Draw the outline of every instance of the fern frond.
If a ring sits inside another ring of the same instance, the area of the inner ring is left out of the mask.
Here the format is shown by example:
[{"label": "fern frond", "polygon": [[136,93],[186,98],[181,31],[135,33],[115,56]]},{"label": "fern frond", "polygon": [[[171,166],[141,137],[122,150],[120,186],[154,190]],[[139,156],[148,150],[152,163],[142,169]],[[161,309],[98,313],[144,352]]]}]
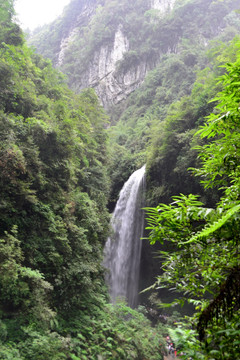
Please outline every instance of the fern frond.
[{"label": "fern frond", "polygon": [[207,227],[206,225],[204,229],[193,236],[187,241],[185,242],[180,243],[182,244],[189,244],[197,241],[203,238],[205,238],[211,235],[225,224],[233,215],[239,211],[240,211],[240,204],[237,205],[230,209],[220,218],[216,221],[209,225],[208,223]]}]

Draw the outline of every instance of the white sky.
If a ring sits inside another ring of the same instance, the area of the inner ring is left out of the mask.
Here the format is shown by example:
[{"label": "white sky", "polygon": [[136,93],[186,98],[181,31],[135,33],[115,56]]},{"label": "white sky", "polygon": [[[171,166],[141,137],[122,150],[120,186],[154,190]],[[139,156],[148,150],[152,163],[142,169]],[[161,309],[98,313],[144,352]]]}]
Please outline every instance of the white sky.
[{"label": "white sky", "polygon": [[52,21],[62,13],[63,9],[71,0],[15,0],[15,10],[22,29],[28,28],[32,30],[38,26],[48,23]]}]

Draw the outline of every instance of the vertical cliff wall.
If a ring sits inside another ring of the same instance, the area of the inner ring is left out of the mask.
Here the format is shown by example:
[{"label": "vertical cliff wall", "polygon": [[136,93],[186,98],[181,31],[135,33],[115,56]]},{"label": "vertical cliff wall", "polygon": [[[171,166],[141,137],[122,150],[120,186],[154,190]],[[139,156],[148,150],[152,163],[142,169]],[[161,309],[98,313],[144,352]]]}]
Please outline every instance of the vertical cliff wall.
[{"label": "vertical cliff wall", "polygon": [[[120,102],[136,89],[140,86],[149,70],[153,69],[160,60],[160,52],[152,58],[151,54],[142,58],[138,56],[134,56],[134,47],[131,43],[134,35],[130,33],[131,41],[129,38],[129,29],[140,20],[138,27],[140,32],[143,25],[144,13],[150,10],[154,10],[161,16],[171,11],[176,0],[153,0],[143,1],[139,0],[130,5],[125,1],[119,3],[119,9],[120,17],[117,11],[117,7],[112,11],[111,1],[82,0],[80,8],[79,2],[75,0],[70,3],[69,8],[63,15],[62,22],[58,20],[46,29],[39,33],[34,35],[31,41],[43,55],[50,57],[53,61],[56,67],[60,68],[63,72],[68,72],[69,57],[72,53],[76,52],[75,65],[69,70],[70,86],[78,92],[82,89],[88,87],[94,87],[105,109]],[[55,32],[57,27],[62,35],[55,41],[54,54],[51,54],[51,50],[45,51],[43,46],[44,38],[49,41],[52,36],[50,32]],[[110,34],[107,41],[97,41],[97,38],[102,36],[101,32],[106,32],[106,27]],[[97,17],[106,23],[96,32],[97,25]],[[89,46],[91,42],[95,42],[96,47],[89,50]],[[81,47],[81,51],[76,51],[77,43]],[[120,63],[125,61],[124,66],[120,67]],[[74,14],[70,14],[75,11],[78,11],[78,15]],[[88,60],[84,62],[87,53]],[[140,6],[138,10],[138,1]],[[131,16],[136,12],[135,16]]]},{"label": "vertical cliff wall", "polygon": [[191,44],[197,43],[204,47],[215,37],[219,34],[226,25],[225,17],[229,12],[237,7],[237,0],[229,0],[223,3],[212,0],[137,0],[133,1],[123,0],[72,0],[61,17],[47,27],[43,29],[32,38],[31,42],[41,54],[51,58],[56,66],[67,74],[70,87],[79,92],[84,88],[91,87],[95,89],[104,107],[108,108],[124,100],[136,89],[142,84],[148,72],[156,67],[161,61],[165,54],[181,52],[181,40],[186,39]]}]

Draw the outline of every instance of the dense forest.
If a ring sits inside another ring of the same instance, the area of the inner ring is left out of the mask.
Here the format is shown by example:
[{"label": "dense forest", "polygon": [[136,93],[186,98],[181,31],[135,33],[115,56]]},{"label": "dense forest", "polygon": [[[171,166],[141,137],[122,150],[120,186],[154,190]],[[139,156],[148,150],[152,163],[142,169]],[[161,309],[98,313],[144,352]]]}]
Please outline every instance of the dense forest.
[{"label": "dense forest", "polygon": [[[0,168],[0,224],[0,360],[116,359],[161,360],[166,353],[165,337],[169,334],[184,359],[234,360],[239,357],[240,331],[239,313],[240,293],[239,247],[240,205],[239,164],[240,38],[240,13],[238,1],[177,0],[165,11],[150,6],[154,1],[72,0],[59,19],[28,36],[28,45],[16,19],[13,0],[0,0]],[[109,220],[120,190],[130,173],[147,163],[146,236],[153,247],[159,243],[157,260],[153,258],[147,244],[142,266],[147,269],[149,289],[145,291],[149,299],[135,309],[130,309],[123,300],[112,306],[104,279],[103,248],[109,233]],[[86,86],[85,77],[93,60],[120,32],[128,37],[128,46],[113,68],[113,79],[121,79],[145,65],[146,70],[136,81],[136,88],[126,89],[123,97],[102,98],[101,80]],[[186,303],[192,306],[190,313],[174,312],[176,305],[178,310]],[[71,29],[75,33],[61,53],[61,48]],[[161,296],[162,289],[168,289],[168,297]]]},{"label": "dense forest", "polygon": [[[139,0],[132,2],[122,0],[118,7],[115,0],[101,1],[71,1],[61,17],[51,24],[35,31],[29,42],[40,54],[51,59],[58,68],[67,75],[68,84],[74,91],[81,92],[81,85],[93,87],[102,101],[106,105],[110,119],[110,162],[108,168],[111,180],[110,199],[110,208],[112,209],[123,184],[131,173],[147,161],[148,169],[148,188],[149,204],[156,204],[160,201],[169,201],[172,195],[187,188],[191,191],[200,191],[198,184],[188,175],[187,168],[193,165],[197,155],[190,148],[190,143],[194,129],[212,111],[214,104],[209,104],[210,99],[215,96],[218,89],[213,80],[224,71],[218,66],[235,59],[234,49],[231,54],[227,49],[228,43],[240,32],[239,6],[238,1],[232,0],[225,1],[199,0],[189,1],[177,0],[171,12],[164,13],[150,6],[152,2]],[[172,134],[171,140],[162,130],[162,125],[168,122],[167,117],[177,102],[181,100],[184,109],[184,96],[190,96],[193,89],[194,102],[189,98],[188,110],[191,116],[187,123],[175,131],[183,134],[187,128],[192,132],[177,138]],[[123,47],[124,52],[114,64],[111,55],[115,45],[114,37],[120,27],[124,41],[129,43],[128,47]],[[170,144],[171,149],[163,150],[162,137]],[[109,59],[109,65],[105,63],[101,53]],[[130,81],[130,89],[121,83]],[[94,73],[86,82],[87,72]],[[104,95],[110,92],[113,92],[107,100]],[[107,81],[108,72],[112,72],[112,77]],[[98,70],[94,64],[98,60],[100,64]],[[119,91],[124,94],[119,99]],[[169,162],[169,156],[175,160]],[[64,44],[70,37],[68,45]]]}]

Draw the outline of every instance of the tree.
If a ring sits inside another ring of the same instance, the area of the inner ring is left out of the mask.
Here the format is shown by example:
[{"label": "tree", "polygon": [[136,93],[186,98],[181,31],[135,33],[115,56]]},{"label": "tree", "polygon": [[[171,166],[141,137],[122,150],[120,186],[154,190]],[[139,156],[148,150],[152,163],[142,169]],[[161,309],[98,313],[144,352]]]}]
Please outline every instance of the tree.
[{"label": "tree", "polygon": [[[13,29],[12,12],[12,1],[4,1],[0,11],[1,19],[0,35],[2,41],[0,47],[0,187],[1,194],[0,207],[0,255],[1,315],[4,322],[10,318],[21,320],[25,324],[39,320],[34,316],[37,312],[37,294],[46,309],[55,309],[58,314],[70,309],[72,313],[83,308],[91,311],[92,307],[102,304],[103,298],[107,296],[101,264],[103,243],[107,236],[108,226],[108,213],[106,208],[108,189],[108,179],[106,172],[107,152],[106,148],[107,132],[105,128],[107,117],[93,90],[88,90],[77,96],[67,88],[63,75],[53,68],[50,62],[37,55],[22,42],[10,43],[8,29]],[[12,229],[17,229],[17,237],[10,236]]]},{"label": "tree", "polygon": [[13,18],[15,14],[14,9],[14,0],[1,0],[0,3],[0,49],[2,46],[2,42],[13,45],[18,45],[23,43],[23,35],[21,30],[19,26],[12,21]]},{"label": "tree", "polygon": [[[239,247],[240,213],[240,183],[239,179],[240,159],[240,134],[239,119],[240,111],[239,107],[240,97],[239,88],[240,80],[240,57],[238,52],[237,61],[225,65],[226,73],[218,79],[222,84],[223,88],[214,100],[218,102],[212,114],[208,116],[205,123],[197,133],[202,139],[208,139],[207,144],[198,146],[199,156],[202,166],[198,169],[191,169],[196,176],[200,176],[203,187],[212,189],[216,187],[222,196],[214,209],[207,208],[198,200],[196,195],[181,195],[173,198],[173,202],[169,205],[161,204],[155,208],[148,208],[149,238],[151,243],[169,241],[175,245],[176,250],[171,253],[161,252],[161,256],[164,258],[163,267],[164,273],[157,281],[155,286],[171,286],[182,295],[173,303],[182,303],[186,301],[195,304],[195,313],[191,320],[199,334],[199,338],[206,346],[190,347],[186,350],[193,359],[232,359],[238,356],[237,348],[239,343],[239,325],[238,316],[240,312]],[[239,52],[240,42],[235,45]]]}]

